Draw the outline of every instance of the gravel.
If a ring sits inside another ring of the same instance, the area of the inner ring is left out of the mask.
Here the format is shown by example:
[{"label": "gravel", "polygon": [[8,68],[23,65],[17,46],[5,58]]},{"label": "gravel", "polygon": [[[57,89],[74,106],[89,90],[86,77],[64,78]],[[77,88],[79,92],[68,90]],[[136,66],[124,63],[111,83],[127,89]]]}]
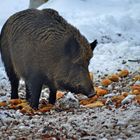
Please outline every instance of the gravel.
[{"label": "gravel", "polygon": [[122,139],[135,140],[139,140],[140,136],[140,107],[135,105],[128,105],[126,109],[121,108],[117,109],[113,108],[115,109],[110,110],[103,107],[102,108],[86,109],[88,108],[77,109],[73,109],[73,111],[54,111],[48,112],[43,115],[28,116],[22,114],[17,111],[11,110],[0,110],[1,119],[0,122],[0,131],[1,139],[5,140],[6,139],[12,140],[19,139],[42,139],[51,138],[53,137],[57,139],[83,139],[81,140],[88,139],[115,139],[113,140],[118,139],[124,140]]},{"label": "gravel", "polygon": [[[66,98],[60,100],[56,103],[56,107],[60,107],[62,109],[53,109],[45,113],[41,114],[32,115],[28,115],[20,113],[20,110],[12,110],[4,108],[0,108],[0,139],[3,140],[63,140],[121,140],[140,140],[140,105],[132,101],[136,95],[129,95],[124,99],[123,99],[121,103],[122,105],[117,109],[113,104],[111,98],[116,95],[121,95],[121,93],[131,91],[130,86],[135,84],[139,84],[139,81],[132,81],[133,77],[140,73],[130,73],[128,77],[122,78],[118,83],[114,82],[110,85],[108,87],[104,87],[100,84],[100,80],[95,81],[95,85],[109,90],[108,94],[103,97],[107,99],[106,106],[99,107],[93,108],[86,108],[79,106],[79,102],[76,97],[69,93],[64,97]],[[23,83],[21,83],[20,92],[19,92],[24,99],[25,93]],[[48,90],[44,89],[42,92],[42,98],[48,97]],[[9,92],[8,96],[2,93],[0,95],[0,99],[9,99]],[[80,98],[86,98],[81,96]],[[8,90],[5,91],[8,92]]]}]

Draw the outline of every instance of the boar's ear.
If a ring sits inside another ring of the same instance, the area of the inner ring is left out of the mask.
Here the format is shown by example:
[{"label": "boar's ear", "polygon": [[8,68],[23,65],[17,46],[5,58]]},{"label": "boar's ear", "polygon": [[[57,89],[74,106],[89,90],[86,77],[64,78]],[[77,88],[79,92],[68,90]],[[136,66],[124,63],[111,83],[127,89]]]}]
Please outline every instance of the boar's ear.
[{"label": "boar's ear", "polygon": [[97,40],[95,40],[91,43],[90,44],[92,51],[94,50],[97,45],[98,41],[97,43]]}]

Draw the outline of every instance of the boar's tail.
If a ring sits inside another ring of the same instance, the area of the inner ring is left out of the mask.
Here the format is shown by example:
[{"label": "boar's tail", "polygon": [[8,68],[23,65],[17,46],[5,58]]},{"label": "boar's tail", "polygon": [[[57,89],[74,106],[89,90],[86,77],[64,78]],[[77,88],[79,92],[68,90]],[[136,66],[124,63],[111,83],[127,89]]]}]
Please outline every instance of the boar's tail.
[{"label": "boar's tail", "polygon": [[98,43],[98,42],[99,41],[95,40],[91,43],[90,44],[92,51],[94,50]]}]

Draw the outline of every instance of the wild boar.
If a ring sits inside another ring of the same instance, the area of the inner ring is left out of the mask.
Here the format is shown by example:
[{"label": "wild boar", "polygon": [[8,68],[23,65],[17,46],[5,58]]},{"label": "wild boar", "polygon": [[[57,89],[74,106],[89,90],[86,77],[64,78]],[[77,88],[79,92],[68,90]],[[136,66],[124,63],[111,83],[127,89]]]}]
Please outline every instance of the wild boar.
[{"label": "wild boar", "polygon": [[93,53],[92,52],[95,47],[98,41],[96,40],[90,44],[84,36],[80,34],[79,30],[74,27],[67,22],[64,18],[60,16],[58,12],[52,9],[36,10],[38,9],[28,9],[17,13],[10,17],[4,25],[1,32],[0,41],[0,48],[2,60],[4,64],[7,74],[11,84],[11,98],[14,99],[18,98],[18,89],[19,81],[21,78],[25,81],[26,87],[26,98],[30,103],[33,108],[38,108],[40,95],[42,87],[45,83],[50,89],[49,103],[54,104],[56,100],[56,91],[61,89],[64,90],[68,90],[75,93],[81,93],[90,97],[95,95],[93,84],[90,78],[89,73],[88,67],[90,59]]}]

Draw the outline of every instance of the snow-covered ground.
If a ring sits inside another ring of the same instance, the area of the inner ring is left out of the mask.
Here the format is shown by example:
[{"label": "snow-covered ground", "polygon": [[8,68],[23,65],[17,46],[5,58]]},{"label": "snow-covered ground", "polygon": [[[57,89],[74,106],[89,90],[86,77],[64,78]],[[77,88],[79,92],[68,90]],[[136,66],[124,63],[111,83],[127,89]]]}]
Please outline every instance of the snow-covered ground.
[{"label": "snow-covered ground", "polygon": [[1,29],[4,23],[9,17],[10,16],[16,12],[24,9],[28,8],[29,4],[29,0],[13,0],[15,1],[11,0],[3,0],[5,1],[1,1],[0,6],[0,29]]},{"label": "snow-covered ground", "polygon": [[139,12],[140,2],[139,0],[109,0],[105,1],[99,0],[70,0],[72,1],[66,0],[60,0],[62,1],[54,0],[50,0],[50,1],[39,8],[39,9],[46,8],[53,8],[59,11],[61,15],[63,15],[70,23],[74,25],[91,41],[95,38],[97,38],[99,42],[115,42],[127,40],[127,41],[131,41],[136,44],[136,43],[139,44],[140,36],[139,37],[140,27],[140,16]]},{"label": "snow-covered ground", "polygon": [[[3,25],[10,16],[14,14],[14,13],[24,9],[28,8],[29,4],[29,0],[13,0],[15,1],[11,0],[3,0],[5,1],[1,1],[0,4],[0,31]],[[4,73],[2,72],[1,71],[3,71],[3,68],[0,67],[0,73],[0,77],[1,77],[1,73]],[[2,63],[0,59],[0,65],[1,67],[2,65]]]},{"label": "snow-covered ground", "polygon": [[[126,68],[132,70],[139,70],[139,64],[136,62],[130,62],[127,60],[135,60],[140,59],[139,53],[140,51],[140,8],[139,10],[140,4],[140,0],[116,0],[118,1],[112,0],[103,1],[101,0],[61,0],[49,0],[49,2],[39,7],[39,9],[48,8],[52,8],[58,10],[61,15],[69,22],[80,30],[82,34],[84,34],[90,42],[97,38],[99,43],[97,47],[94,52],[94,56],[91,61],[89,68],[92,72],[96,75],[98,71],[101,73],[114,73],[117,69],[121,69]],[[29,0],[16,0],[12,1],[10,0],[6,0],[1,2],[0,9],[0,29],[4,23],[9,16],[18,11],[28,8]]]},{"label": "snow-covered ground", "polygon": [[[39,9],[48,8],[52,8],[58,10],[62,16],[66,18],[69,22],[78,28],[81,32],[83,34],[87,37],[90,42],[97,38],[99,43],[97,47],[94,52],[94,56],[91,61],[89,68],[95,75],[98,70],[102,73],[112,73],[119,69],[123,69],[125,68],[133,70],[138,70],[140,66],[136,63],[128,62],[128,60],[135,60],[140,59],[139,53],[140,51],[140,9],[139,11],[140,4],[140,0],[116,0],[118,1],[112,0],[103,1],[101,0],[70,0],[72,1],[66,0],[61,0],[61,2],[57,0],[50,0],[49,2],[41,6]],[[122,66],[122,62],[126,62],[126,64]]]},{"label": "snow-covered ground", "polygon": [[[89,69],[94,73],[94,77],[97,78],[99,74],[106,74],[115,73],[119,69],[127,69],[130,71],[140,71],[140,63],[136,62],[140,59],[140,0],[105,0],[107,1],[99,0],[49,0],[49,2],[39,7],[39,9],[48,8],[52,8],[58,10],[60,14],[70,23],[79,29],[83,35],[85,35],[90,42],[97,38],[99,43],[94,51],[94,56],[90,62]],[[107,140],[107,139],[128,139],[139,140],[140,135],[139,134],[140,123],[139,116],[139,107],[134,105],[130,105],[126,111],[122,111],[121,108],[119,110],[115,109],[111,111],[103,108],[99,109],[87,109],[86,112],[77,110],[73,113],[74,112],[70,113],[70,116],[67,116],[67,112],[64,111],[60,113],[53,112],[49,112],[47,116],[36,116],[31,119],[27,116],[21,115],[18,111],[0,110],[0,134],[6,138],[12,133],[14,134],[8,138],[14,139],[18,133],[20,139],[24,134],[28,134],[29,140],[32,136],[32,138],[38,138],[37,135],[43,132],[55,127],[57,132],[62,126],[68,131],[72,130],[72,136],[75,132],[77,135],[90,131],[94,134],[95,138]],[[29,4],[29,0],[5,0],[0,2],[0,30],[9,16],[18,11],[28,8]],[[6,93],[2,94],[3,90],[9,93],[9,85],[5,77],[6,75],[3,67],[0,63],[0,100],[6,96],[10,96]],[[118,87],[122,90],[124,87],[119,85]],[[126,86],[126,88],[130,86],[129,82]],[[125,118],[129,121],[125,124]],[[59,120],[61,124],[57,124]],[[77,127],[80,123],[81,127]],[[7,131],[4,136],[5,129]],[[13,128],[14,123],[19,125],[15,125]],[[30,131],[33,131],[30,136]],[[100,132],[96,131],[98,128]],[[63,134],[61,131],[61,129],[59,133]],[[14,112],[13,114],[10,112]],[[135,61],[128,61],[133,60]]]}]

